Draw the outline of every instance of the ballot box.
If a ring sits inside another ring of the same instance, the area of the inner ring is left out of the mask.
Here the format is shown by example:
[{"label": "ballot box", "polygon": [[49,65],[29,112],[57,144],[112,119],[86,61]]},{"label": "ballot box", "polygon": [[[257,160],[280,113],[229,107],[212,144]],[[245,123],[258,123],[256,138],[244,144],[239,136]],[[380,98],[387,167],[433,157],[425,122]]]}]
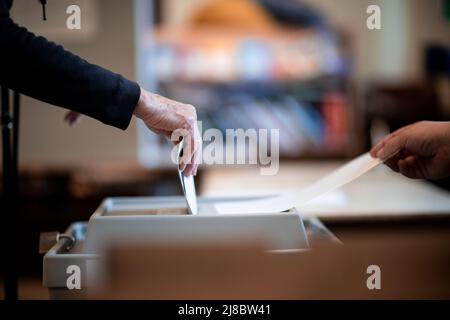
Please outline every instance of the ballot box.
[{"label": "ballot box", "polygon": [[[105,274],[104,257],[109,248],[116,246],[150,245],[157,246],[174,246],[178,244],[194,246],[215,246],[231,245],[235,246],[251,243],[259,246],[269,253],[278,253],[308,250],[312,239],[325,239],[329,241],[339,242],[317,219],[303,220],[301,214],[295,209],[283,212],[275,212],[271,214],[245,214],[219,215],[215,209],[214,204],[220,202],[257,199],[259,197],[239,198],[198,198],[198,215],[189,215],[184,197],[135,197],[131,198],[106,198],[87,222],[75,222],[62,234],[56,234],[51,246],[47,243],[48,249],[43,259],[43,285],[48,288],[50,297],[54,299],[83,298],[91,291],[103,285]],[[52,243],[49,239],[43,240]]]}]

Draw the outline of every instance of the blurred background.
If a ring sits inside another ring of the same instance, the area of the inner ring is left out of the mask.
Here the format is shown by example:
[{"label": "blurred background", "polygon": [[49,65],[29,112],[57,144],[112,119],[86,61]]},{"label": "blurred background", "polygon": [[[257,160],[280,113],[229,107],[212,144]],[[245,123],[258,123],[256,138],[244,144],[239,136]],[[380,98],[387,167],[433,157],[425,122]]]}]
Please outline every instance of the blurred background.
[{"label": "blurred background", "polygon": [[[139,0],[131,1],[109,0],[65,0],[47,2],[48,21],[42,22],[39,2],[14,0],[12,15],[16,22],[57,42],[86,59],[137,81],[147,89],[180,101],[195,105],[204,130],[208,128],[280,128],[280,165],[295,168],[305,165],[340,162],[367,151],[374,142],[399,127],[421,120],[450,120],[450,0],[338,0]],[[51,230],[63,230],[72,222],[87,219],[106,196],[164,195],[181,194],[177,173],[170,161],[167,141],[151,133],[135,120],[125,133],[85,117],[72,129],[63,122],[64,110],[23,96],[19,148],[21,206],[19,219],[24,238],[21,244],[21,275],[40,275],[42,259],[37,252],[39,232]],[[199,194],[227,193],[220,179],[229,173],[222,168],[202,166],[196,181]],[[66,6],[78,3],[82,14],[82,30],[70,31],[65,28]],[[381,9],[381,30],[369,30],[366,25],[368,5],[377,4]],[[448,189],[448,181],[438,181],[439,187]]]}]

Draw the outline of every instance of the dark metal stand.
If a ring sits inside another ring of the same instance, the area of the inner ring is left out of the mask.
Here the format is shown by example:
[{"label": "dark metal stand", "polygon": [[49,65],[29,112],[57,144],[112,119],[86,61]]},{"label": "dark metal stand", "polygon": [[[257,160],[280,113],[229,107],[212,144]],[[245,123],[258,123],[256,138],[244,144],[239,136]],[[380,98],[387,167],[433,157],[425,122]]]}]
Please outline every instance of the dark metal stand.
[{"label": "dark metal stand", "polygon": [[4,298],[7,300],[17,300],[18,296],[18,284],[16,251],[17,219],[18,179],[18,145],[20,96],[18,92],[13,92],[13,111],[11,114],[10,101],[10,93],[8,88],[1,86],[1,112],[3,168],[2,177],[2,219],[4,219],[4,227],[0,232],[2,234],[1,241],[1,245],[4,256],[3,270],[4,286]]}]

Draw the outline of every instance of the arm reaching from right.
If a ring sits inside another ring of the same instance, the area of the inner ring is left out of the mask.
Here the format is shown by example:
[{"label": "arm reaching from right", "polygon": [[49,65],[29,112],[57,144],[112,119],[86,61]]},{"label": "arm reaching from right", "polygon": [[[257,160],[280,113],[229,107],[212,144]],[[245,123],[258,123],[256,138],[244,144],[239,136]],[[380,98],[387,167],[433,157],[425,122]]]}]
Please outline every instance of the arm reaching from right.
[{"label": "arm reaching from right", "polygon": [[450,122],[442,122],[422,121],[402,128],[387,136],[372,148],[370,152],[373,157],[377,157],[382,160],[392,169],[410,178],[421,179],[438,179],[445,178],[450,176]]}]

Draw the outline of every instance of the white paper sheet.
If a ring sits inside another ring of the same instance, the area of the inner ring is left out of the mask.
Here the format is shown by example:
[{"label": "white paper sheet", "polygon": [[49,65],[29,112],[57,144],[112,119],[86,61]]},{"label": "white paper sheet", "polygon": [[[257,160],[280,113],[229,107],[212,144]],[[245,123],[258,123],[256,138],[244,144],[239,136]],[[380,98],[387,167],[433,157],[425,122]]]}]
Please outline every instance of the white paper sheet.
[{"label": "white paper sheet", "polygon": [[[198,213],[197,201],[195,185],[194,179],[193,175],[189,176],[190,177],[185,177],[178,166],[178,172],[182,188],[187,204],[188,209],[190,214],[195,215]],[[179,142],[178,156],[177,163],[180,164],[180,158],[182,154],[182,150],[184,145],[183,142]]]},{"label": "white paper sheet", "polygon": [[315,198],[321,195],[338,188],[352,181],[369,171],[376,166],[381,163],[381,160],[371,157],[370,153],[365,153],[344,165],[333,172],[307,187],[298,191],[290,192],[266,199],[247,201],[224,202],[215,204],[216,209],[219,214],[232,214],[236,213],[247,214],[252,214],[273,213],[285,211],[294,208],[301,209],[302,205]]}]

